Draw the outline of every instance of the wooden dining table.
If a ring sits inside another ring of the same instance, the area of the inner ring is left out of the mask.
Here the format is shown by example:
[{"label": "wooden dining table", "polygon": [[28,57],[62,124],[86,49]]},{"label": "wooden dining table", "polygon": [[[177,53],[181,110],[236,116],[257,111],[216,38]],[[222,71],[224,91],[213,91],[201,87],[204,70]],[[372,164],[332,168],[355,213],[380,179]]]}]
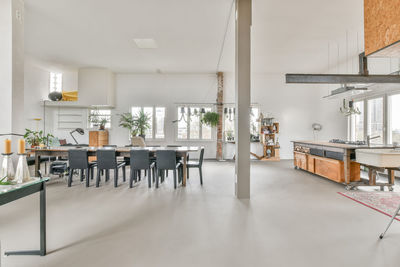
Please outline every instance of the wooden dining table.
[{"label": "wooden dining table", "polygon": [[[142,149],[149,150],[151,156],[156,156],[156,150],[172,150],[176,151],[177,156],[183,158],[183,178],[182,185],[186,187],[187,173],[187,156],[189,152],[197,152],[199,149],[199,147],[191,146],[169,147],[154,147],[148,146],[150,147],[105,147],[100,149],[107,149],[116,150],[116,156],[130,157],[130,150],[140,150]],[[43,156],[59,157],[68,158],[68,151],[71,149],[76,149],[78,148],[87,150],[89,156],[96,156],[96,154],[98,147],[91,147],[69,146],[58,146],[60,147],[37,148],[28,149],[27,152],[28,153],[35,156],[35,175],[38,175],[38,171],[40,170],[40,158]]]}]

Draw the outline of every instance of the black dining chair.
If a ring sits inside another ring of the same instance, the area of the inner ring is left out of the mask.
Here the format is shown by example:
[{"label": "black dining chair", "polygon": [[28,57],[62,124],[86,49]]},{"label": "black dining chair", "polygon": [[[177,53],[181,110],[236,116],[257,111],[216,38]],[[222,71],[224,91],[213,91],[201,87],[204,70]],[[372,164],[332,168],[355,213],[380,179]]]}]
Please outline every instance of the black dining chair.
[{"label": "black dining chair", "polygon": [[97,172],[96,187],[99,187],[101,175],[101,173],[104,169],[106,172],[106,182],[109,178],[109,170],[113,169],[114,171],[114,187],[118,187],[118,171],[121,167],[122,168],[123,176],[123,180],[125,183],[126,179],[126,173],[125,162],[117,162],[116,154],[116,150],[114,149],[98,149],[96,154],[97,158]]},{"label": "black dining chair", "polygon": [[68,150],[69,172],[68,183],[68,187],[71,187],[74,171],[75,170],[80,170],[80,181],[82,182],[84,178],[84,171],[86,171],[86,187],[90,187],[89,186],[90,181],[89,180],[91,175],[91,179],[93,179],[94,173],[94,168],[96,165],[96,163],[92,163],[88,161],[88,151],[85,149],[71,149],[69,150]]},{"label": "black dining chair", "polygon": [[[156,188],[158,188],[160,175],[161,176],[162,175],[164,171],[173,170],[174,178],[174,187],[176,190],[177,184],[177,177],[180,183],[182,180],[183,174],[183,170],[181,162],[177,161],[176,154],[177,153],[173,150],[157,150],[156,153],[156,168],[157,172],[156,177]],[[177,173],[178,170],[178,175]]]},{"label": "black dining chair", "polygon": [[189,169],[192,168],[199,168],[200,184],[203,185],[202,168],[203,161],[204,155],[204,147],[202,147],[200,151],[200,155],[198,161],[191,161],[193,160],[187,161],[186,167],[187,165],[187,177],[189,180]]},{"label": "black dining chair", "polygon": [[151,173],[153,169],[153,175],[154,177],[154,172],[155,162],[152,162],[150,158],[149,151],[143,149],[139,150],[133,149],[130,152],[130,166],[131,170],[130,177],[130,187],[131,189],[133,185],[133,181],[137,182],[138,180],[138,174],[140,174],[141,170],[147,170],[148,178],[148,187],[151,188]]}]

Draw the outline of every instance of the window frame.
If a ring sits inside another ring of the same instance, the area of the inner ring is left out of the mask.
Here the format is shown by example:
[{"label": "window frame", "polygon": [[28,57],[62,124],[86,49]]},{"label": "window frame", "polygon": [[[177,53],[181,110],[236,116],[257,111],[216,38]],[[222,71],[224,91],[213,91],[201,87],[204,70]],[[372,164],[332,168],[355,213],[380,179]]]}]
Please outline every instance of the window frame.
[{"label": "window frame", "polygon": [[112,109],[110,108],[97,108],[97,109],[92,107],[87,109],[87,129],[89,130],[93,130],[97,129],[96,126],[92,125],[94,126],[91,125],[90,118],[89,118],[91,114],[92,111],[96,110],[100,111],[104,110],[108,110],[110,111],[110,115],[100,115],[103,116],[109,116],[109,121],[110,127],[105,127],[105,129],[112,129]]},{"label": "window frame", "polygon": [[[227,137],[226,132],[227,134],[226,125],[226,120],[224,110],[225,108],[230,109],[234,109],[237,107],[233,104],[225,104],[223,108],[223,134],[223,142],[227,143],[231,143],[236,141],[235,132],[236,134],[236,114],[237,113],[233,112],[233,118],[232,120],[234,124],[233,131],[233,135],[234,139],[233,141],[227,140]],[[250,104],[250,109],[258,109],[258,114],[256,114],[257,129],[257,133],[260,137],[260,124],[257,120],[259,117],[261,112],[261,108],[259,104],[252,104],[251,106]],[[249,115],[249,134],[251,134],[251,110],[250,110]]]},{"label": "window frame", "polygon": [[[388,145],[390,140],[389,135],[389,115],[390,109],[389,111],[388,99],[390,96],[400,94],[400,91],[393,91],[389,92],[377,94],[373,94],[366,96],[354,97],[353,100],[354,102],[358,102],[362,101],[364,109],[364,125],[363,123],[364,131],[364,140],[366,140],[368,133],[368,101],[379,98],[383,98],[383,126],[382,130],[383,134],[382,138],[382,142],[384,145]],[[348,121],[348,140],[351,140],[352,134],[351,116],[349,116]]]},{"label": "window frame", "polygon": [[[64,80],[63,77],[63,73],[59,72],[55,72],[51,71],[49,73],[49,93],[57,92],[62,93],[63,91],[63,84]],[[52,75],[58,76],[59,74],[60,76],[61,81],[60,84],[60,90],[56,90],[58,89],[57,86],[53,87],[52,86],[53,82],[52,81]]]},{"label": "window frame", "polygon": [[185,107],[188,111],[192,108],[198,108],[200,112],[202,108],[209,109],[211,109],[210,113],[211,112],[216,112],[214,107],[212,106],[214,105],[204,104],[176,104],[175,107],[175,117],[176,115],[175,131],[174,138],[176,142],[188,141],[197,142],[209,142],[216,141],[216,136],[215,131],[212,126],[211,129],[211,138],[209,139],[203,139],[203,125],[201,122],[201,118],[199,118],[199,138],[195,139],[191,139],[190,136],[190,125],[189,112],[187,112],[186,117],[186,121],[187,137],[186,139],[180,138],[178,138],[178,121],[180,118],[180,113],[179,111],[181,107]]},{"label": "window frame", "polygon": [[[152,132],[151,137],[148,137],[146,134],[146,140],[155,141],[162,141],[166,139],[166,123],[165,123],[167,116],[167,108],[164,106],[153,105],[149,105],[137,106],[134,105],[130,107],[130,112],[133,116],[132,109],[135,108],[140,108],[143,112],[144,108],[152,108]],[[156,119],[156,108],[163,108],[164,110],[164,120],[163,131],[164,137],[162,138],[157,138],[155,137],[156,135],[157,124]]]}]

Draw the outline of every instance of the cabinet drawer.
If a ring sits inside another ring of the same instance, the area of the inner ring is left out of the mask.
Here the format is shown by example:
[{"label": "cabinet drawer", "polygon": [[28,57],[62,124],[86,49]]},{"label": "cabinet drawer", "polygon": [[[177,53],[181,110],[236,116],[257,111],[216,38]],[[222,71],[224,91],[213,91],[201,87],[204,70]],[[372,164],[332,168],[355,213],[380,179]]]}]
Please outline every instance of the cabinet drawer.
[{"label": "cabinet drawer", "polygon": [[315,158],[315,167],[314,165],[315,170],[315,174],[319,175],[337,182],[341,182],[342,178],[343,168],[343,162],[337,160],[325,158]]}]

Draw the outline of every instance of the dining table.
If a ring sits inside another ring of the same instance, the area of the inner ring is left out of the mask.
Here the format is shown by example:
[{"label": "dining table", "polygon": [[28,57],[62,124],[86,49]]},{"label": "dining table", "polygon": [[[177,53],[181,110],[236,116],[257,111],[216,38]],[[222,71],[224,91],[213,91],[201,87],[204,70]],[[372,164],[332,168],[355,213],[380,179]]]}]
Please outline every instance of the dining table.
[{"label": "dining table", "polygon": [[193,146],[166,147],[154,147],[150,146],[144,147],[98,147],[76,146],[58,146],[56,147],[47,147],[41,148],[39,147],[35,148],[27,149],[27,154],[34,155],[35,159],[35,175],[38,175],[38,171],[40,170],[40,158],[43,156],[68,158],[68,151],[71,149],[86,149],[88,152],[88,156],[96,156],[97,149],[108,149],[116,151],[116,156],[126,157],[129,158],[131,150],[142,150],[144,149],[149,151],[150,155],[156,157],[156,151],[161,150],[175,150],[178,157],[182,157],[183,161],[183,177],[182,186],[186,186],[187,174],[187,156],[189,152],[195,152],[199,151],[199,147]]}]

